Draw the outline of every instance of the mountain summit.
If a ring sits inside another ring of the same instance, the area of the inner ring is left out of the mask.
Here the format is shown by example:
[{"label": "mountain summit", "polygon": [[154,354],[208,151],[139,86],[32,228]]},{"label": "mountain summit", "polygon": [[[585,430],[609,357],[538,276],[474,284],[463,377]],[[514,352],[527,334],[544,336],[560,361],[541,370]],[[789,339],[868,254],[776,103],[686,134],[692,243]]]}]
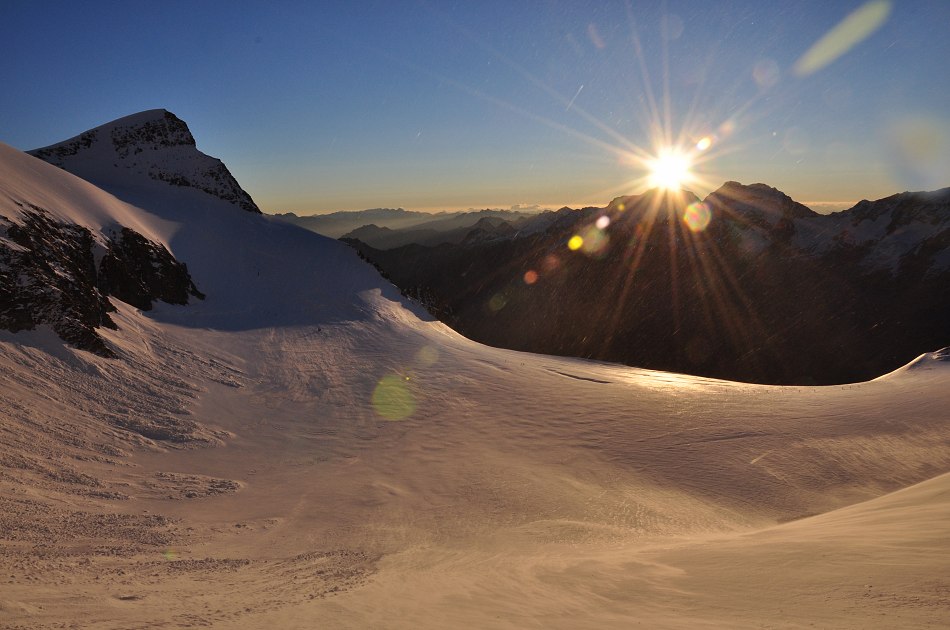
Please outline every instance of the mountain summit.
[{"label": "mountain summit", "polygon": [[62,142],[27,152],[34,156],[108,189],[110,184],[120,184],[162,182],[170,185],[195,189],[233,204],[246,211],[259,214],[261,210],[219,159],[207,155],[196,149],[196,142],[186,123],[167,110],[154,109],[127,116],[94,128]]}]

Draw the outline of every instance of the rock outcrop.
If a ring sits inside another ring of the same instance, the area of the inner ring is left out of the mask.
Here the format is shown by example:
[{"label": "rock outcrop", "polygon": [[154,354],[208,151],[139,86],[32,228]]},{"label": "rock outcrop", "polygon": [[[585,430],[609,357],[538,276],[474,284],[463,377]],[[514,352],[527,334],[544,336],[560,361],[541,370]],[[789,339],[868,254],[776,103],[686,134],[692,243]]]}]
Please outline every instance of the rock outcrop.
[{"label": "rock outcrop", "polygon": [[115,354],[97,331],[99,327],[117,328],[109,314],[117,309],[109,300],[110,295],[144,310],[150,309],[156,300],[185,305],[191,297],[204,297],[194,284],[185,265],[177,261],[162,244],[153,242],[131,229],[124,227],[106,239],[98,238],[86,227],[57,220],[44,208],[17,202],[22,211],[16,220],[0,215],[0,329],[11,331],[32,330],[43,324],[49,325],[58,336],[75,347],[108,357]]}]

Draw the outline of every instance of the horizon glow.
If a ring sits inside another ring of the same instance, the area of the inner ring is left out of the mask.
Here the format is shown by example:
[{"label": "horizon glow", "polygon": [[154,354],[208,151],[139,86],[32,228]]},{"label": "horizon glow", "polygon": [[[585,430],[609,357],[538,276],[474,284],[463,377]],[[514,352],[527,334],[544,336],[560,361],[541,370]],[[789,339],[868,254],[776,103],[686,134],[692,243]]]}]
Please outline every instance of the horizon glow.
[{"label": "horizon glow", "polygon": [[306,214],[385,207],[431,211],[479,208],[603,206],[613,197],[640,192],[650,176],[647,162],[663,148],[689,148],[695,180],[684,185],[702,198],[727,180],[773,185],[800,202],[835,209],[909,190],[930,190],[950,185],[950,80],[946,71],[950,42],[941,31],[950,20],[950,3],[933,0],[910,4],[876,0],[848,4],[805,2],[791,6],[740,0],[728,5],[672,0],[660,6],[556,2],[539,7],[496,2],[392,7],[389,3],[233,6],[220,2],[172,3],[171,10],[146,14],[133,5],[13,3],[4,10],[0,41],[8,63],[0,66],[0,140],[24,150],[55,143],[111,120],[145,109],[166,108],[188,122],[201,151],[221,159],[265,212]]}]

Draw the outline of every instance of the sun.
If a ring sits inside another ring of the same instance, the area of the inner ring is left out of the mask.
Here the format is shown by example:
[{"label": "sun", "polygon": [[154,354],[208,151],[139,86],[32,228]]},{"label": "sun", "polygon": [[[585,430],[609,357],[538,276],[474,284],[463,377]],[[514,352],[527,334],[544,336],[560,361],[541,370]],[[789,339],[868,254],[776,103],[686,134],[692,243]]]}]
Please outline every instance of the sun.
[{"label": "sun", "polygon": [[691,161],[687,156],[680,152],[673,150],[666,150],[659,153],[657,157],[648,162],[649,172],[649,187],[654,188],[659,188],[667,190],[678,190],[691,180]]}]

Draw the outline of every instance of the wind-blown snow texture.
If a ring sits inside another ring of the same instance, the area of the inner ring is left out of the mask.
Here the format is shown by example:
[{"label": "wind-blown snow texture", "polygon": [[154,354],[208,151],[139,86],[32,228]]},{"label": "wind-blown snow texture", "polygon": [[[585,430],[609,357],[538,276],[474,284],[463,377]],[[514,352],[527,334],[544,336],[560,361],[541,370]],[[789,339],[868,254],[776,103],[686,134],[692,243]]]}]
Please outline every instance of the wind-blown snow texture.
[{"label": "wind-blown snow texture", "polygon": [[134,207],[75,181],[76,203],[44,206],[69,208],[73,222],[88,226],[116,215],[184,260],[208,299],[186,306],[160,303],[146,313],[119,302],[113,316],[119,328],[100,332],[121,359],[107,359],[65,346],[45,330],[0,334],[0,576],[0,623],[16,627],[190,627],[589,628],[778,627],[940,627],[950,611],[950,421],[950,365],[941,351],[873,382],[826,388],[757,386],[481,347],[429,319],[343,244],[235,207],[201,192],[151,183],[114,187]]}]

